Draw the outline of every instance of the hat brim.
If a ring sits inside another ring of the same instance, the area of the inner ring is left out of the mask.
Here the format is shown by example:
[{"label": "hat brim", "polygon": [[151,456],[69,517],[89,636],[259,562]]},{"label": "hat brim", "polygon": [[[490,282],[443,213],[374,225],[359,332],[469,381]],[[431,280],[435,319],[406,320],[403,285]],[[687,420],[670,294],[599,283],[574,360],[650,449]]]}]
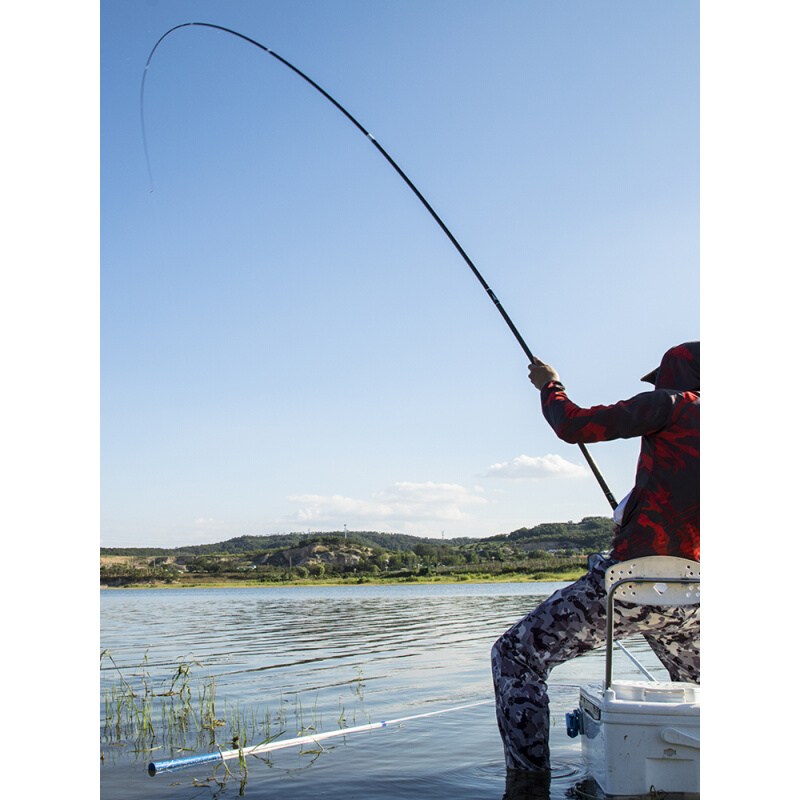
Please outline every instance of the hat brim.
[{"label": "hat brim", "polygon": [[644,376],[640,379],[642,382],[646,382],[655,385],[659,369],[660,368],[656,368]]}]

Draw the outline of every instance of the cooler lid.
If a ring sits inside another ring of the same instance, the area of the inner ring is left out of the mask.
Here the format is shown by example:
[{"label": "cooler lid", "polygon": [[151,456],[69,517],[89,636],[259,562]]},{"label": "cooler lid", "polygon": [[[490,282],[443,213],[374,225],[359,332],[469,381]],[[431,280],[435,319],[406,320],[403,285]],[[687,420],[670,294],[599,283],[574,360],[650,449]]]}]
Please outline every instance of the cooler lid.
[{"label": "cooler lid", "polygon": [[700,704],[700,685],[685,682],[635,681],[618,680],[613,682],[611,688],[615,692],[617,701],[676,704]]}]

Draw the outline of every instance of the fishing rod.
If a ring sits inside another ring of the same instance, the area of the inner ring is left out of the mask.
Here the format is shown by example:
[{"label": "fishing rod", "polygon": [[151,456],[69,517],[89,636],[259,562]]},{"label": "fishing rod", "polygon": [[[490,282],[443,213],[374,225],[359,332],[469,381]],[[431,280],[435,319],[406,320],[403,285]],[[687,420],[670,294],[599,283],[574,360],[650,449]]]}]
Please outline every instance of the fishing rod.
[{"label": "fishing rod", "polygon": [[[361,133],[367,137],[408,186],[441,228],[473,273],[494,304],[531,363],[538,362],[500,302],[464,249],[427,200],[393,159],[367,129],[336,100],[315,82],[291,63],[267,47],[247,36],[231,29],[215,24],[199,22],[190,22],[176,25],[161,36],[154,46],[147,60],[142,77],[140,96],[140,115],[144,148],[151,188],[153,184],[145,131],[144,116],[144,93],[146,76],[154,53],[163,40],[173,32],[181,28],[195,26],[211,28],[233,35],[257,47],[272,56],[294,72],[320,93],[354,124]],[[613,510],[617,508],[617,502],[584,443],[577,444]]]},{"label": "fishing rod", "polygon": [[290,740],[266,742],[258,745],[239,749],[234,749],[201,755],[150,763],[147,770],[151,776],[163,771],[181,769],[189,766],[244,757],[248,755],[262,754],[276,750],[316,743],[326,739],[374,730],[432,716],[458,711],[494,702],[494,700],[486,700],[466,705],[395,719],[311,735],[301,736]]}]

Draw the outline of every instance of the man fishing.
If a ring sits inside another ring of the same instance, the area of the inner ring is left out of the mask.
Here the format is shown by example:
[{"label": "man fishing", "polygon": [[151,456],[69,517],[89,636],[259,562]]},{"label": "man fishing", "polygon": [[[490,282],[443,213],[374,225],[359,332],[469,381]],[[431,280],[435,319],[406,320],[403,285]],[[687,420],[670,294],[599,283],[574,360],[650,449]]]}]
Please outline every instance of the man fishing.
[{"label": "man fishing", "polygon": [[[537,359],[530,365],[530,380],[540,392],[543,414],[560,439],[572,443],[589,443],[624,438],[642,437],[634,488],[614,511],[615,535],[609,556],[591,555],[586,576],[551,596],[498,639],[491,652],[498,724],[504,744],[506,765],[511,781],[527,773],[549,781],[549,704],[545,683],[553,667],[604,644],[606,612],[605,571],[614,563],[651,555],[677,556],[699,561],[700,451],[700,342],[688,342],[669,349],[658,368],[642,378],[656,388],[610,406],[579,407],[569,399],[555,369]],[[642,633],[674,681],[699,682],[699,606],[678,607],[632,606],[619,603],[615,634],[620,638]]]}]

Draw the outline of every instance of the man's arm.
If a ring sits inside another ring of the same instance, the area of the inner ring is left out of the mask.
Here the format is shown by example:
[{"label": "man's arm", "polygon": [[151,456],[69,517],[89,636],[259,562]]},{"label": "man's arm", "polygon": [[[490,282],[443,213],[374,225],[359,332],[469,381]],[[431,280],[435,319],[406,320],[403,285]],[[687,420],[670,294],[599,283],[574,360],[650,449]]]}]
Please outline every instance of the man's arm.
[{"label": "man's arm", "polygon": [[633,438],[656,432],[665,426],[671,418],[676,399],[674,393],[663,391],[648,391],[629,399],[609,406],[579,407],[569,399],[556,371],[537,359],[530,367],[529,377],[534,386],[540,389],[543,414],[560,439],[570,443],[587,443],[624,438]]}]

